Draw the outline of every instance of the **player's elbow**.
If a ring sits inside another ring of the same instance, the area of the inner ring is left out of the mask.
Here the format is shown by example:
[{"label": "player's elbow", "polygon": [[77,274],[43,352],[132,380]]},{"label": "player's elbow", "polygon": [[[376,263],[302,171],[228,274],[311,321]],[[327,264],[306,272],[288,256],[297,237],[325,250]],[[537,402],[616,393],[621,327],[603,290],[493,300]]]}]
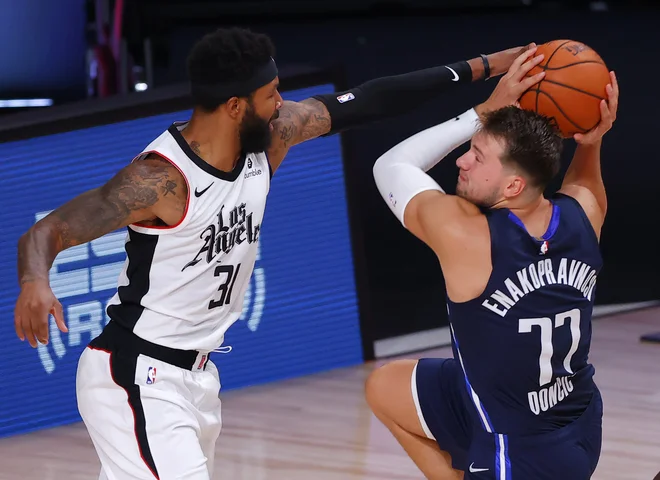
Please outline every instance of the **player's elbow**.
[{"label": "player's elbow", "polygon": [[372,174],[377,188],[384,200],[387,201],[388,193],[391,190],[390,186],[392,173],[385,155],[382,155],[375,163],[372,169]]},{"label": "player's elbow", "polygon": [[34,227],[31,227],[31,228],[21,235],[17,243],[17,249],[19,253],[19,255],[25,250],[26,246],[29,241],[29,238],[31,234],[31,232]]},{"label": "player's elbow", "polygon": [[[61,234],[57,227],[57,223],[53,221],[52,216],[50,215],[41,219],[25,232],[20,237],[17,243],[17,250],[19,258],[25,255],[31,249],[35,248],[35,245],[48,245],[50,249],[58,246],[61,242]],[[59,253],[59,249],[56,251]]]},{"label": "player's elbow", "polygon": [[373,168],[373,175],[376,186],[383,199],[394,215],[403,223],[404,221],[403,217],[405,209],[409,199],[409,192],[401,188],[401,183],[404,179],[406,175],[407,166],[395,163],[385,154],[378,159]]}]

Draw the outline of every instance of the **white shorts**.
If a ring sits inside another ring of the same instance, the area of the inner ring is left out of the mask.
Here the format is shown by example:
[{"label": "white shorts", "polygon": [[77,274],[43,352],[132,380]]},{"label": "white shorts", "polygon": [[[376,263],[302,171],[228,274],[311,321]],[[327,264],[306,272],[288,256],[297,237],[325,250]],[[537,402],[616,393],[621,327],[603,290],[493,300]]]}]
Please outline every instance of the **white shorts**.
[{"label": "white shorts", "polygon": [[173,479],[208,480],[212,477],[215,447],[221,428],[221,404],[219,398],[220,383],[216,367],[205,358],[190,369],[185,369],[137,352],[131,348],[116,347],[94,341],[86,348],[79,361],[76,383],[78,407],[102,464],[101,479],[115,480],[158,479],[162,480]]}]

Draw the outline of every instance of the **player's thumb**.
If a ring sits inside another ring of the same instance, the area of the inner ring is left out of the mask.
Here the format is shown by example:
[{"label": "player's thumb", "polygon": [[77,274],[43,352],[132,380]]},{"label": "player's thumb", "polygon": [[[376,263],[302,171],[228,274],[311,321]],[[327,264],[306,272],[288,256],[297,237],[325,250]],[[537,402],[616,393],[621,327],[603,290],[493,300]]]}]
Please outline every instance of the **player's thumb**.
[{"label": "player's thumb", "polygon": [[60,302],[56,300],[50,312],[53,316],[60,331],[67,334],[68,330],[66,325],[63,312],[63,308]]}]

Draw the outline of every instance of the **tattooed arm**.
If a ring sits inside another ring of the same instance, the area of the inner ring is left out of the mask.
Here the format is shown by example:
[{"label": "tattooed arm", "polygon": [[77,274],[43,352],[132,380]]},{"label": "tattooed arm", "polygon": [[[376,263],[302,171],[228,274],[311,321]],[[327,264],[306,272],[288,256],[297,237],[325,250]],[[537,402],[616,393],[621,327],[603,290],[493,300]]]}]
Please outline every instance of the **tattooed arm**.
[{"label": "tattooed arm", "polygon": [[286,155],[290,147],[305,141],[324,135],[330,131],[331,124],[330,115],[325,105],[319,100],[310,98],[299,102],[285,101],[279,112],[279,118],[273,122],[273,141],[268,153],[268,158],[273,172],[277,169]]},{"label": "tattooed arm", "polygon": [[48,312],[53,313],[61,330],[66,331],[60,305],[49,286],[49,271],[57,255],[67,248],[88,242],[114,230],[138,222],[161,222],[167,224],[176,224],[184,213],[188,195],[187,186],[181,173],[170,163],[155,155],[150,155],[143,160],[131,163],[116,174],[107,184],[82,194],[60,207],[38,222],[20,238],[18,245],[18,272],[21,291],[15,310],[15,325],[17,334],[22,341],[26,337],[32,346],[36,347],[35,337],[44,344],[48,338]]},{"label": "tattooed arm", "polygon": [[345,91],[317,95],[301,102],[284,102],[279,118],[273,124],[273,143],[268,155],[273,171],[279,166],[290,147],[307,140],[330,133],[337,133],[351,128],[365,125],[380,120],[409,112],[423,105],[441,93],[453,90],[459,85],[503,74],[509,69],[515,59],[523,52],[535,45],[531,44],[525,47],[517,47],[455,63],[425,69],[399,75],[377,78]]},{"label": "tattooed arm", "polygon": [[176,224],[185,210],[187,187],[181,174],[172,164],[154,155],[150,155],[146,159],[132,163],[121,170],[106,184],[98,188],[85,192],[57,209],[34,225],[28,232],[20,238],[18,251],[19,255],[18,270],[21,284],[37,278],[47,279],[49,270],[58,253],[70,247],[84,243],[100,237],[109,232],[133,223],[160,219],[167,224]]}]

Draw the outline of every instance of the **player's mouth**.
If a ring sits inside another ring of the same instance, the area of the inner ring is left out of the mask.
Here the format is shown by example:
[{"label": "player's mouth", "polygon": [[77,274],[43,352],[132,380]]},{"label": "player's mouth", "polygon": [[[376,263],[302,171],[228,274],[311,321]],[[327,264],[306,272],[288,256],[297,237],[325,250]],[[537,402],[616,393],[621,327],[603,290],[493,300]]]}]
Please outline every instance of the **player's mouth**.
[{"label": "player's mouth", "polygon": [[269,123],[269,127],[272,132],[274,128],[273,123],[273,122],[279,118],[279,112],[277,109],[271,118]]}]

